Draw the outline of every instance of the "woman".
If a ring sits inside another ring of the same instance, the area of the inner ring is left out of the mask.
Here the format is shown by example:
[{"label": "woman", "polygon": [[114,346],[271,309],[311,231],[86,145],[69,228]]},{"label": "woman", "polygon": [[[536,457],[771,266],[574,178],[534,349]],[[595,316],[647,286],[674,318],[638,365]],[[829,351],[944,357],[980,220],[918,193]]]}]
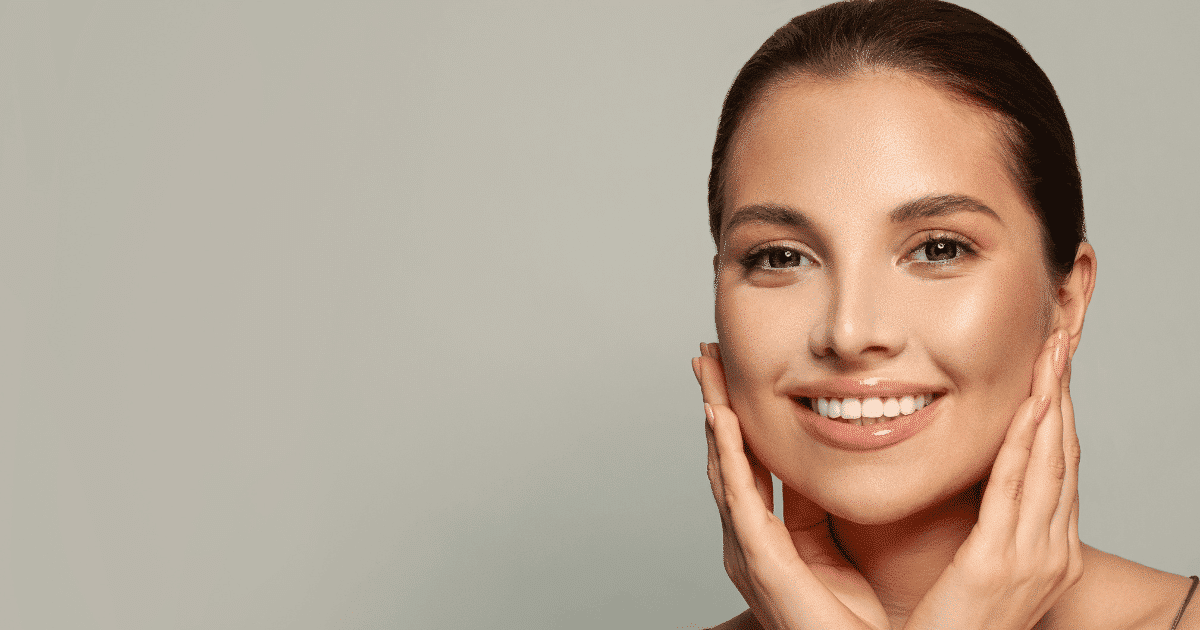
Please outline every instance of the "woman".
[{"label": "woman", "polygon": [[[1050,82],[1011,35],[974,13],[942,1],[845,1],[800,16],[775,33],[741,70],[727,96],[717,134],[709,189],[719,345],[707,344],[693,364],[705,401],[710,480],[724,527],[726,570],[751,608],[720,628],[1200,628],[1200,612],[1186,606],[1198,580],[1152,570],[1083,545],[1078,538],[1077,476],[1079,453],[1069,392],[1070,366],[1095,281],[1096,255],[1084,238],[1081,186],[1069,126]],[[773,516],[771,472],[783,482],[784,520]]]}]

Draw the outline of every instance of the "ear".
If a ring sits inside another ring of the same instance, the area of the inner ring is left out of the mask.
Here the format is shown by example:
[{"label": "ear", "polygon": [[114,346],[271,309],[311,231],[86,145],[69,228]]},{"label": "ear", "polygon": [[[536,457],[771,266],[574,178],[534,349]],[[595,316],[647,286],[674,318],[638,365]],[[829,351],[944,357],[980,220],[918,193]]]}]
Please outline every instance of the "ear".
[{"label": "ear", "polygon": [[1069,336],[1070,356],[1073,356],[1081,338],[1085,314],[1091,299],[1096,280],[1097,264],[1095,251],[1089,243],[1083,242],[1078,247],[1072,271],[1057,292],[1056,327],[1066,330]]}]

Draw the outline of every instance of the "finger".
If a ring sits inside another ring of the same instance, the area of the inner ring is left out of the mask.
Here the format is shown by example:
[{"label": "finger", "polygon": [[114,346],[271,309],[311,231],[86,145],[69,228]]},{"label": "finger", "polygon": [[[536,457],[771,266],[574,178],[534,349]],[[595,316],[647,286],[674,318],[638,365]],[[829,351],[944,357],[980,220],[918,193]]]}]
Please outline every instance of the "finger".
[{"label": "finger", "polygon": [[770,472],[757,458],[747,444],[745,451],[754,479],[756,488],[768,512],[774,512],[773,480]]},{"label": "finger", "polygon": [[691,361],[692,367],[697,383],[699,384],[701,383],[700,362],[700,357],[694,357]]},{"label": "finger", "polygon": [[865,628],[861,620],[802,560],[783,524],[769,511],[755,485],[750,460],[745,450],[736,416],[727,406],[707,405],[713,412],[713,427],[728,508],[736,537],[734,561],[738,564],[734,581],[757,616],[775,622],[769,627],[779,627],[784,620],[802,621],[802,627]]},{"label": "finger", "polygon": [[[728,404],[723,369],[719,361],[719,347],[715,344],[702,344],[702,352],[707,355],[696,361],[706,404],[726,406]],[[755,487],[767,511],[773,513],[774,506],[773,495],[773,484],[769,470],[759,462],[747,445],[743,448]],[[740,441],[740,425],[738,435]]]},{"label": "finger", "polygon": [[1026,474],[1039,423],[1047,412],[1050,402],[1046,397],[1030,397],[1019,407],[994,463],[981,502],[980,513],[977,525],[986,535],[999,537],[996,540],[1007,540],[1013,536],[1017,528],[1021,504],[1026,492]]},{"label": "finger", "polygon": [[712,422],[724,491],[725,501],[734,527],[741,540],[743,532],[754,536],[764,524],[764,517],[771,515],[755,483],[749,460],[746,455],[737,419],[728,407],[721,405],[706,405],[712,412]]},{"label": "finger", "polygon": [[1077,503],[1079,466],[1081,454],[1069,389],[1071,367],[1067,361],[1061,379],[1061,400],[1060,404],[1063,428],[1063,451],[1066,468],[1064,482],[1057,507],[1051,523],[1051,531],[1069,535],[1070,521],[1075,512]]},{"label": "finger", "polygon": [[1061,404],[1061,362],[1066,360],[1066,334],[1060,331],[1055,336],[1054,372],[1042,376],[1050,378],[1052,391],[1049,408],[1044,419],[1038,426],[1025,480],[1026,493],[1021,504],[1018,527],[1018,536],[1028,542],[1049,536],[1050,523],[1057,508],[1065,484],[1066,464],[1063,448],[1063,422]]},{"label": "finger", "polygon": [[1054,344],[1048,344],[1034,365],[1033,393],[1018,409],[998,453],[982,498],[978,525],[986,534],[1000,536],[999,540],[1007,540],[1016,530],[1021,502],[1025,495],[1027,468],[1039,425],[1050,405],[1048,390],[1052,385],[1054,374]]},{"label": "finger", "polygon": [[719,361],[710,356],[704,356],[699,359],[701,388],[704,402],[715,405],[729,406],[723,369]]},{"label": "finger", "polygon": [[1069,520],[1068,530],[1069,560],[1075,569],[1075,575],[1078,577],[1082,575],[1083,567],[1083,558],[1082,543],[1078,534],[1079,501],[1076,495],[1072,508]]},{"label": "finger", "polygon": [[721,518],[723,530],[728,534],[732,529],[732,523],[725,497],[725,491],[716,441],[712,423],[711,411],[706,404],[706,415],[705,430],[708,449],[708,459],[707,472],[714,498]]}]

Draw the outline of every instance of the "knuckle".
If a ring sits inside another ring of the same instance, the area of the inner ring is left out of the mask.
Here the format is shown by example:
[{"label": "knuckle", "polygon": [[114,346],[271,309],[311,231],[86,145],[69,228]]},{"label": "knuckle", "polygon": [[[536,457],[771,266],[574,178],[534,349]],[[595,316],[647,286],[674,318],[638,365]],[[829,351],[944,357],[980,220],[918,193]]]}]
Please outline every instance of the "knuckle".
[{"label": "knuckle", "polygon": [[1078,468],[1081,458],[1081,450],[1079,441],[1077,437],[1075,437],[1068,440],[1064,447],[1066,457],[1069,463],[1075,467]]},{"label": "knuckle", "polygon": [[1006,497],[1012,501],[1016,502],[1020,500],[1023,493],[1024,485],[1024,480],[1023,476],[1011,476],[1004,480],[1002,488]]},{"label": "knuckle", "polygon": [[1049,456],[1046,462],[1048,470],[1056,479],[1063,479],[1066,471],[1066,461],[1063,456],[1056,454]]},{"label": "knuckle", "polygon": [[740,508],[739,496],[726,486],[723,490],[724,499],[726,504],[730,510],[735,510]]}]

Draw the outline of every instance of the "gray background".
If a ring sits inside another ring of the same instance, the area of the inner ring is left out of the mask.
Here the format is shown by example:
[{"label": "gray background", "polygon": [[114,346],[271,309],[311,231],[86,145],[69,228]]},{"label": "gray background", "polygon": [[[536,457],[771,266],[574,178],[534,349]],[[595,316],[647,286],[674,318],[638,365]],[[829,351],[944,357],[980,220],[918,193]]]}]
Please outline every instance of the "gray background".
[{"label": "gray background", "polygon": [[[704,178],[721,99],[738,67],[773,29],[816,2],[452,2],[412,6],[382,2],[0,2],[0,628],[663,628],[715,623],[743,607],[721,569],[719,525],[705,477],[701,403],[687,362],[702,340],[714,340]],[[1196,280],[1199,6],[1190,2],[1029,2],[966,2],[1017,35],[1055,82],[1077,135],[1091,238],[1100,255],[1099,283],[1076,364],[1076,400],[1083,450],[1081,534],[1089,544],[1174,573],[1200,573],[1196,384],[1200,377]]]}]

